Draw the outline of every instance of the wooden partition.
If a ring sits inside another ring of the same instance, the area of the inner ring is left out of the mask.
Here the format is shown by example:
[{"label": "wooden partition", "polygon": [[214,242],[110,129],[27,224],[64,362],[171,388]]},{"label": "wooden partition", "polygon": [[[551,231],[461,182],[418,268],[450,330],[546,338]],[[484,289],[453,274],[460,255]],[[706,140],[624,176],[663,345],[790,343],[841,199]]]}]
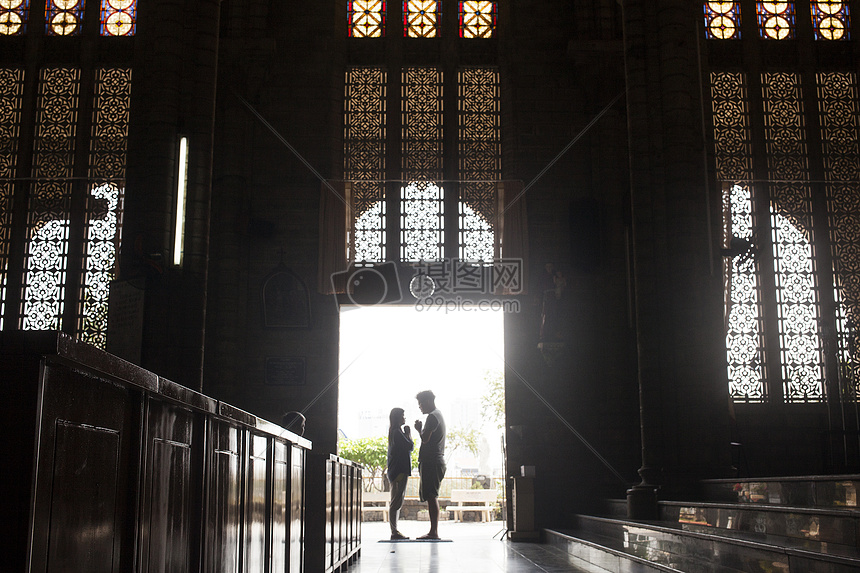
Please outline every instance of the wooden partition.
[{"label": "wooden partition", "polygon": [[183,387],[59,333],[33,332],[4,332],[0,334],[0,423],[4,434],[0,535],[7,542],[3,560],[9,571],[165,572],[274,573],[304,571],[305,480],[309,441],[239,409]]},{"label": "wooden partition", "polygon": [[326,498],[332,500],[327,506],[325,566],[327,572],[344,570],[360,555],[361,539],[361,494],[362,466],[349,460],[344,459],[332,454],[325,462],[326,488]]}]

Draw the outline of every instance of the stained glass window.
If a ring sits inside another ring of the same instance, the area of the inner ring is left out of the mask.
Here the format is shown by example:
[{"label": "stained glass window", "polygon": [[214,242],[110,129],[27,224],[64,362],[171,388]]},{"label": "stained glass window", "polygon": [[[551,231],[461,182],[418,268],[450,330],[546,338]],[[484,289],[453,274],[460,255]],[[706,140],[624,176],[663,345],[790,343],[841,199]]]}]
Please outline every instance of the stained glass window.
[{"label": "stained glass window", "polygon": [[369,37],[380,37],[384,35],[386,9],[384,0],[350,0],[348,3],[348,33],[350,37],[368,38]]},{"label": "stained glass window", "polygon": [[497,183],[501,174],[501,148],[499,118],[499,90],[498,71],[494,68],[465,68],[459,71],[458,92],[458,168],[460,188],[459,258],[472,261],[489,261],[494,259],[494,230],[496,214]]},{"label": "stained glass window", "polygon": [[0,35],[22,35],[26,30],[26,26],[29,4],[29,0],[0,0]]},{"label": "stained glass window", "polygon": [[794,2],[764,2],[760,1],[756,3],[757,14],[760,36],[765,39],[771,39],[780,40],[793,38],[795,34],[795,23]]},{"label": "stained glass window", "polygon": [[101,0],[100,34],[103,36],[132,36],[135,34],[136,22],[136,0]]},{"label": "stained glass window", "polygon": [[442,178],[442,129],[442,72],[436,68],[424,67],[408,67],[402,71],[402,109],[401,160],[402,180],[407,183],[401,190],[401,261],[438,260],[444,258],[444,238],[443,217],[444,191],[438,183]]},{"label": "stained glass window", "polygon": [[494,35],[496,24],[497,7],[496,2],[480,0],[459,1],[459,24],[460,36],[464,38],[489,38]]},{"label": "stained glass window", "polygon": [[6,291],[8,278],[9,248],[11,241],[12,208],[13,186],[11,180],[15,175],[16,171],[20,129],[24,71],[20,69],[0,69],[0,101],[5,102],[0,108],[0,329],[2,329],[5,312]]},{"label": "stained glass window", "polygon": [[438,36],[439,2],[432,0],[404,0],[403,5],[404,35],[410,37],[429,38]]},{"label": "stained glass window", "polygon": [[353,226],[348,259],[361,262],[380,262],[386,259],[386,229],[385,192],[386,114],[387,72],[381,67],[356,67],[347,71],[345,100],[344,165],[345,177],[350,185],[350,204],[353,220]]},{"label": "stained glass window", "polygon": [[76,35],[80,33],[83,16],[84,6],[84,0],[48,0],[46,14],[46,30],[49,35],[57,35],[61,36]]},{"label": "stained glass window", "polygon": [[706,1],[704,5],[706,38],[711,39],[718,39],[722,40],[733,39],[738,39],[741,37],[740,28],[740,7],[739,2],[729,1]]},{"label": "stained glass window", "polygon": [[832,40],[845,40],[849,39],[849,27],[848,2],[837,0],[813,0],[811,3],[811,12],[815,39]]}]

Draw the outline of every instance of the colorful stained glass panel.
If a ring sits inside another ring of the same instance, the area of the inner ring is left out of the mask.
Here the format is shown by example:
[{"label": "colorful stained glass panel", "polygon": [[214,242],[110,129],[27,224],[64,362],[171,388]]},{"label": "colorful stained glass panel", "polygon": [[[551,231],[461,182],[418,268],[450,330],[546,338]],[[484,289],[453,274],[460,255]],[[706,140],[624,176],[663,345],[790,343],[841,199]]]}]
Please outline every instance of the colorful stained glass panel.
[{"label": "colorful stained glass panel", "polygon": [[350,37],[365,38],[376,37],[380,37],[384,35],[385,25],[385,13],[386,15],[385,2],[382,0],[353,0],[348,2],[348,33]]},{"label": "colorful stained glass panel", "polygon": [[845,40],[849,39],[849,24],[848,1],[826,0],[813,0],[811,3],[811,13],[815,38],[821,40]]},{"label": "colorful stained glass panel", "polygon": [[136,22],[136,0],[102,0],[101,9],[101,19],[100,34],[103,36],[132,36],[135,34]]},{"label": "colorful stained glass panel", "polygon": [[459,24],[460,36],[464,38],[491,38],[494,34],[496,25],[497,9],[497,2],[469,0],[459,2]]},{"label": "colorful stained glass panel", "polygon": [[794,38],[795,32],[795,21],[794,2],[756,2],[757,14],[760,36],[765,39],[781,40]]},{"label": "colorful stained glass panel", "polygon": [[410,37],[429,38],[438,36],[439,2],[432,0],[405,0],[403,6],[404,30],[404,35]]},{"label": "colorful stained glass panel", "polygon": [[49,35],[56,35],[61,36],[76,35],[80,33],[83,16],[84,6],[84,0],[48,0],[46,14],[46,30]]},{"label": "colorful stained glass panel", "polygon": [[704,2],[705,25],[706,37],[710,39],[728,40],[729,39],[738,39],[741,37],[740,30],[740,9],[739,2],[711,1]]},{"label": "colorful stained glass panel", "polygon": [[26,26],[29,4],[29,0],[0,0],[0,35],[22,35],[26,30]]}]

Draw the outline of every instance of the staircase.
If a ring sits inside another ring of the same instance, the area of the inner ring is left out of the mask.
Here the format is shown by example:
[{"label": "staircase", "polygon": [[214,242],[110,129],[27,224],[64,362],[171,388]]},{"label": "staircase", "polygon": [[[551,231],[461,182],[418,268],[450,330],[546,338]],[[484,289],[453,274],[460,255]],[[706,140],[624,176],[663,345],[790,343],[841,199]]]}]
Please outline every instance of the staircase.
[{"label": "staircase", "polygon": [[604,517],[578,515],[570,529],[544,531],[546,541],[567,551],[572,563],[589,572],[600,573],[680,572],[689,573],[705,572],[860,573],[860,511],[857,494],[860,489],[860,475],[844,476],[817,476],[706,481],[702,483],[705,501],[665,501],[659,503],[660,521],[632,521],[626,519],[625,501],[612,501]]}]

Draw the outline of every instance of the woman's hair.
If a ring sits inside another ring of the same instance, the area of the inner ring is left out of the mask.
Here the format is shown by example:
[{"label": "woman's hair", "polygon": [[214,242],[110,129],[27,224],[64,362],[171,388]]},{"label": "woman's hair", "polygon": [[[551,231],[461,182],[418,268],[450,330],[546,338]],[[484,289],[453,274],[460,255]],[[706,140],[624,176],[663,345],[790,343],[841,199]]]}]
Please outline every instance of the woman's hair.
[{"label": "woman's hair", "polygon": [[399,426],[401,419],[405,412],[402,408],[393,408],[390,413],[389,418],[390,422],[390,426]]}]

